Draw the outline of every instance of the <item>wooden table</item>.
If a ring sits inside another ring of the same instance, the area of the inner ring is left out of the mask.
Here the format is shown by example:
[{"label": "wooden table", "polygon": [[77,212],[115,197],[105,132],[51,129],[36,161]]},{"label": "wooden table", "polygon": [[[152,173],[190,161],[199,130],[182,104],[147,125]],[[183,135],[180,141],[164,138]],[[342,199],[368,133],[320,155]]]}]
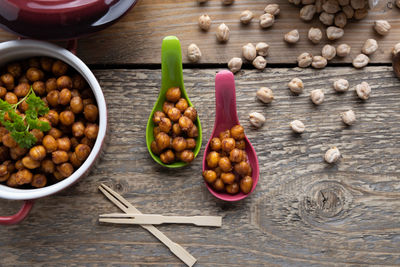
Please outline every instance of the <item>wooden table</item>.
[{"label": "wooden table", "polygon": [[[241,10],[250,9],[260,16],[266,1],[238,1],[232,6],[224,7],[216,0],[200,7],[194,0],[142,0],[127,16],[107,30],[80,40],[78,54],[93,70],[103,89],[109,108],[108,144],[100,161],[89,176],[74,186],[56,195],[38,200],[28,219],[19,225],[0,228],[0,266],[51,266],[182,266],[181,262],[151,235],[140,227],[99,224],[96,219],[99,214],[119,211],[96,189],[101,182],[110,185],[143,212],[182,215],[223,215],[223,228],[164,225],[158,228],[176,242],[182,245],[199,260],[196,266],[330,266],[400,265],[400,81],[394,77],[390,63],[390,48],[400,40],[400,10],[385,0],[363,20],[346,26],[345,35],[338,43],[346,42],[352,46],[352,54],[343,60],[335,59],[323,70],[295,68],[295,58],[302,52],[320,53],[321,45],[312,45],[306,38],[307,28],[320,22],[304,23],[298,17],[298,8],[282,0],[278,0],[282,10],[274,26],[267,30],[261,30],[255,21],[245,28],[237,22]],[[235,203],[221,202],[208,193],[201,176],[201,153],[191,165],[178,171],[167,170],[154,163],[147,152],[145,142],[145,124],[160,87],[160,55],[161,39],[167,35],[178,35],[185,53],[189,43],[196,42],[203,52],[201,64],[184,64],[184,79],[190,98],[198,110],[203,127],[203,149],[213,127],[214,111],[214,78],[217,71],[224,69],[229,58],[240,55],[241,46],[248,42],[265,41],[271,45],[268,67],[262,72],[255,70],[248,64],[236,75],[238,111],[240,119],[257,152],[260,164],[260,181],[254,193],[245,200]],[[376,38],[380,48],[372,57],[372,64],[361,70],[352,69],[350,61],[359,52],[363,42],[369,37]],[[352,87],[364,80],[372,86],[372,97],[365,102],[358,99],[353,89],[343,94],[333,92],[332,83],[339,78],[348,79]],[[216,43],[213,31],[220,22],[226,22],[231,29],[231,40],[225,45]],[[274,90],[276,100],[269,106],[255,100],[255,93],[260,86],[268,86]],[[387,18],[393,27],[387,37],[377,37],[372,28],[373,20]],[[328,165],[323,160],[323,153],[333,145],[340,147],[343,157],[338,164]],[[198,16],[207,11],[215,22],[210,33],[201,32],[196,25]],[[306,92],[299,96],[292,95],[287,88],[288,81],[296,76],[304,80]],[[290,47],[282,41],[283,34],[295,27],[299,29],[302,41]],[[267,121],[261,129],[252,128],[247,117],[252,110],[266,115]],[[338,114],[349,109],[354,109],[358,120],[353,127],[345,127]],[[309,94],[312,89],[325,89],[326,101],[320,107],[310,103]],[[294,119],[300,119],[307,125],[307,131],[300,136],[292,133],[287,124]],[[19,202],[1,200],[0,215],[12,214],[20,206]],[[16,37],[0,31],[0,40],[5,41]]]}]

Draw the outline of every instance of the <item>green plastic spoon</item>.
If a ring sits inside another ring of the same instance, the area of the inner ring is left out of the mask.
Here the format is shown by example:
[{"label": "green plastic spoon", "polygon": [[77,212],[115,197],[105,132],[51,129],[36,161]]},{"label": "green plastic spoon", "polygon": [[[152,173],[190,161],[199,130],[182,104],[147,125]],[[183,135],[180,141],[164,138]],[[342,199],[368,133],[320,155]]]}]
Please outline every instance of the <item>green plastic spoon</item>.
[{"label": "green plastic spoon", "polygon": [[[172,87],[179,87],[182,93],[182,97],[186,99],[189,106],[193,106],[185,90],[183,79],[181,46],[177,37],[173,36],[168,36],[163,39],[161,53],[161,59],[162,63],[161,68],[162,71],[161,88],[158,98],[149,117],[146,130],[146,139],[148,151],[153,159],[159,164],[165,167],[172,168],[179,168],[189,164],[181,161],[170,164],[165,164],[161,162],[160,158],[151,151],[151,144],[154,139],[153,133],[154,125],[152,119],[155,111],[162,111],[162,106],[165,101],[165,95],[168,89]],[[196,146],[194,150],[194,158],[196,158],[201,148],[202,142],[202,127],[198,116],[194,124],[197,126],[199,132],[196,141]]]}]

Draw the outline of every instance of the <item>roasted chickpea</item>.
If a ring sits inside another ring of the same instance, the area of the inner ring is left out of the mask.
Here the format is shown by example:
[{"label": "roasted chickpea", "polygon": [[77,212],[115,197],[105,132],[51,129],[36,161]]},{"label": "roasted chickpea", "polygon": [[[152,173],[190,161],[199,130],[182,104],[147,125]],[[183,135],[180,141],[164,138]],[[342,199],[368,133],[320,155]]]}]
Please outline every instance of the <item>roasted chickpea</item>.
[{"label": "roasted chickpea", "polygon": [[235,139],[231,138],[224,138],[221,143],[221,147],[223,151],[228,152],[232,151],[235,147]]},{"label": "roasted chickpea", "polygon": [[189,150],[193,150],[196,146],[196,140],[193,138],[188,138],[186,139],[187,143],[187,149]]},{"label": "roasted chickpea", "polygon": [[217,178],[213,184],[213,188],[217,191],[223,191],[225,189],[225,185],[222,180],[223,179]]},{"label": "roasted chickpea", "polygon": [[0,161],[4,162],[5,161],[9,159],[10,157],[9,152],[9,148],[5,146],[0,146]]},{"label": "roasted chickpea", "polygon": [[173,150],[167,150],[167,151],[161,154],[160,155],[160,159],[164,164],[168,164],[172,163],[175,159],[175,156],[173,152],[171,151]]},{"label": "roasted chickpea", "polygon": [[83,136],[85,131],[85,127],[83,123],[80,121],[76,122],[72,125],[72,132],[73,136],[77,137],[81,137]]},{"label": "roasted chickpea", "polygon": [[162,111],[155,111],[154,115],[153,116],[153,122],[158,125],[160,122],[162,118],[166,118],[165,112],[164,114]]},{"label": "roasted chickpea", "polygon": [[160,132],[156,137],[155,139],[157,144],[157,146],[160,150],[161,151],[169,147],[170,145],[170,137],[164,132]]},{"label": "roasted chickpea", "polygon": [[186,99],[182,98],[181,97],[175,105],[175,107],[183,113],[188,107],[188,101],[187,103]]},{"label": "roasted chickpea", "polygon": [[84,89],[86,85],[86,81],[85,80],[81,75],[77,74],[75,74],[72,78],[72,84],[73,88],[78,90],[82,90]]},{"label": "roasted chickpea", "polygon": [[85,102],[84,100],[84,105],[89,104],[93,104],[95,103],[93,91],[91,89],[87,88],[81,91],[81,95],[82,99],[88,99],[85,101],[89,103],[85,103]]},{"label": "roasted chickpea", "polygon": [[5,146],[9,148],[12,148],[17,146],[17,144],[11,136],[11,135],[12,134],[8,133],[6,134],[2,137],[2,141],[4,145]]},{"label": "roasted chickpea", "polygon": [[33,175],[29,170],[25,169],[21,170],[19,170],[16,174],[15,180],[18,185],[29,184],[31,183],[33,176]]},{"label": "roasted chickpea", "polygon": [[220,141],[221,140],[222,140],[226,138],[231,138],[230,134],[230,130],[226,130],[222,132],[219,134]]},{"label": "roasted chickpea", "polygon": [[49,92],[46,97],[46,99],[50,106],[55,107],[59,104],[59,96],[60,94],[58,90],[54,90],[50,92]]},{"label": "roasted chickpea", "polygon": [[29,132],[36,138],[36,143],[41,143],[43,139],[44,135],[44,134],[41,130],[37,129],[33,129]]},{"label": "roasted chickpea", "polygon": [[32,67],[28,69],[26,73],[26,77],[27,77],[29,81],[34,82],[43,79],[44,75],[43,71],[35,67]]},{"label": "roasted chickpea", "polygon": [[88,145],[91,149],[94,145],[94,140],[90,139],[85,136],[85,137],[82,138],[80,142],[82,143],[80,144],[83,144]]},{"label": "roasted chickpea", "polygon": [[70,102],[71,111],[76,114],[78,114],[82,112],[84,107],[82,99],[78,96],[73,96]]},{"label": "roasted chickpea", "polygon": [[19,78],[21,76],[22,72],[22,68],[20,63],[12,63],[7,65],[7,72],[11,74],[14,78]]},{"label": "roasted chickpea", "polygon": [[69,151],[71,147],[71,142],[69,138],[67,137],[63,137],[58,139],[57,140],[56,139],[57,143],[58,150]]},{"label": "roasted chickpea", "polygon": [[46,57],[41,57],[40,60],[40,64],[41,68],[47,72],[51,72],[52,67],[54,60],[50,58]]},{"label": "roasted chickpea", "polygon": [[22,164],[23,164],[25,168],[32,169],[38,168],[40,165],[40,161],[35,160],[31,157],[30,156],[26,156],[22,158]]},{"label": "roasted chickpea", "polygon": [[56,139],[51,135],[46,135],[43,139],[42,143],[45,148],[47,153],[50,153],[56,151],[57,149],[58,148]]},{"label": "roasted chickpea", "polygon": [[230,184],[225,187],[226,192],[233,195],[233,194],[237,194],[239,191],[239,187],[238,183],[234,182],[235,183]]},{"label": "roasted chickpea", "polygon": [[75,154],[76,152],[77,159],[83,162],[89,156],[91,149],[88,145],[84,144],[79,144],[75,149]]},{"label": "roasted chickpea", "polygon": [[153,135],[155,138],[158,134],[159,133],[161,132],[160,127],[156,126],[158,127],[154,127],[153,130]]},{"label": "roasted chickpea", "polygon": [[231,135],[231,137],[235,139],[236,140],[241,140],[245,138],[244,129],[241,125],[236,125],[232,127],[230,131]]},{"label": "roasted chickpea", "polygon": [[218,165],[224,173],[225,172],[230,172],[232,170],[232,166],[231,162],[230,162],[228,157],[221,157],[219,161],[218,160]]},{"label": "roasted chickpea", "polygon": [[217,152],[213,151],[209,153],[206,158],[207,162],[207,166],[210,168],[214,168],[217,167],[220,160],[220,154]]},{"label": "roasted chickpea", "polygon": [[69,160],[73,166],[73,167],[77,168],[82,165],[82,161],[80,161],[77,157],[76,153],[74,152],[70,154],[70,156]]},{"label": "roasted chickpea", "polygon": [[69,111],[64,111],[60,113],[59,117],[61,124],[68,126],[73,124],[75,119],[75,116],[73,112]]},{"label": "roasted chickpea", "polygon": [[210,146],[213,151],[217,151],[221,150],[222,144],[221,145],[221,140],[217,137],[215,137],[211,139]]},{"label": "roasted chickpea", "polygon": [[55,169],[55,165],[52,160],[48,159],[46,159],[41,162],[41,171],[42,171],[46,173],[50,173],[48,174],[54,173]]},{"label": "roasted chickpea", "polygon": [[62,131],[56,128],[53,127],[49,130],[48,135],[54,136],[53,137],[56,139],[60,138],[62,135],[63,134]]},{"label": "roasted chickpea", "polygon": [[0,98],[2,98],[6,95],[7,91],[8,90],[4,87],[0,86]]},{"label": "roasted chickpea", "polygon": [[169,109],[167,114],[170,119],[174,122],[177,122],[181,116],[181,114],[180,110],[174,107],[173,107]]},{"label": "roasted chickpea", "polygon": [[236,148],[243,150],[245,149],[245,140],[238,140],[234,143],[236,143]]},{"label": "roasted chickpea", "polygon": [[46,154],[46,150],[44,146],[40,145],[39,145],[32,147],[29,151],[29,155],[33,160],[40,161],[45,158]]},{"label": "roasted chickpea", "polygon": [[185,116],[181,116],[179,120],[179,125],[183,131],[186,131],[192,128],[193,126],[193,122],[189,118]]},{"label": "roasted chickpea", "polygon": [[194,122],[196,120],[197,116],[197,112],[195,108],[193,107],[188,107],[184,112],[184,116],[188,117],[190,119]]},{"label": "roasted chickpea", "polygon": [[63,88],[59,94],[59,104],[63,105],[66,106],[64,105],[69,105],[71,100],[71,91],[68,89],[64,88],[64,90]]},{"label": "roasted chickpea", "polygon": [[186,149],[187,149],[187,141],[182,137],[176,137],[173,139],[172,146],[175,151],[180,152]]},{"label": "roasted chickpea", "polygon": [[221,173],[220,177],[225,184],[232,184],[235,180],[235,175],[233,173],[229,172],[227,173]]},{"label": "roasted chickpea", "polygon": [[14,78],[11,74],[7,73],[5,74],[4,74],[0,76],[0,80],[7,89],[8,90],[12,90],[14,87]]},{"label": "roasted chickpea", "polygon": [[7,186],[12,187],[17,187],[18,185],[17,181],[16,180],[16,173],[14,173],[10,175],[6,181]]},{"label": "roasted chickpea", "polygon": [[240,180],[240,188],[241,190],[244,194],[248,194],[251,190],[253,185],[253,181],[252,177],[248,176],[246,176]]},{"label": "roasted chickpea", "polygon": [[222,172],[221,168],[220,167],[216,167],[214,170],[216,173],[218,178],[221,176]]},{"label": "roasted chickpea", "polygon": [[173,88],[168,89],[165,96],[166,96],[167,101],[175,103],[181,98],[181,93],[180,88],[176,87],[171,87]]},{"label": "roasted chickpea", "polygon": [[28,66],[31,67],[40,68],[40,62],[39,58],[35,58],[37,57],[33,58],[29,58],[28,61]]},{"label": "roasted chickpea", "polygon": [[237,173],[242,176],[245,176],[249,174],[251,170],[251,168],[248,162],[243,161],[241,162],[237,164],[236,164],[234,168]]},{"label": "roasted chickpea", "polygon": [[84,111],[83,112],[86,119],[91,122],[95,122],[97,120],[98,116],[98,110],[97,106],[96,106],[92,104],[89,104],[84,107]]},{"label": "roasted chickpea", "polygon": [[193,161],[194,159],[194,153],[192,151],[188,150],[184,150],[184,152],[183,150],[180,156],[180,160],[184,162],[189,163]]},{"label": "roasted chickpea", "polygon": [[51,124],[49,120],[45,117],[39,117],[38,119],[40,122],[47,123],[51,126]]},{"label": "roasted chickpea", "polygon": [[[80,97],[80,94],[78,90],[77,89],[73,89],[72,91],[71,89],[71,94],[72,98],[75,97]],[[83,103],[82,104],[83,106]]]},{"label": "roasted chickpea", "polygon": [[29,93],[30,89],[30,85],[27,83],[21,83],[14,87],[14,91],[13,91],[15,95],[19,98],[26,96]]},{"label": "roasted chickpea", "polygon": [[[60,164],[68,161],[69,157],[67,152],[65,151],[58,150],[53,152],[52,153],[52,161],[56,164]],[[79,148],[79,145],[78,146]]]},{"label": "roasted chickpea", "polygon": [[37,81],[33,83],[32,88],[35,93],[35,94],[40,96],[45,94],[46,92],[46,86],[44,82],[42,81]]},{"label": "roasted chickpea", "polygon": [[71,146],[74,150],[76,146],[79,145],[79,140],[75,137],[71,137],[73,138],[70,138],[71,144]]},{"label": "roasted chickpea", "polygon": [[175,136],[180,136],[182,133],[182,131],[179,125],[179,123],[174,123],[172,126],[172,131]]},{"label": "roasted chickpea", "polygon": [[163,111],[166,115],[167,114],[169,109],[174,107],[174,104],[169,102],[164,102],[163,105]]},{"label": "roasted chickpea", "polygon": [[238,163],[244,160],[245,159],[244,156],[243,152],[245,151],[238,149],[236,148],[231,151],[230,150],[230,154],[229,158],[231,162]]},{"label": "roasted chickpea", "polygon": [[56,83],[57,83],[57,87],[60,91],[61,90],[65,88],[68,89],[72,89],[72,79],[68,76],[64,76],[66,75],[58,77]]},{"label": "roasted chickpea", "polygon": [[99,126],[96,124],[88,123],[84,131],[85,136],[88,138],[93,140],[97,138],[98,133],[99,129]]},{"label": "roasted chickpea", "polygon": [[12,148],[10,148],[10,153],[12,153],[16,155],[18,157],[22,156],[27,154],[28,150],[27,148],[23,148],[17,145],[18,146],[16,146]]},{"label": "roasted chickpea", "polygon": [[46,81],[45,86],[47,94],[48,93],[52,91],[57,90],[57,82],[56,78],[50,78]]},{"label": "roasted chickpea", "polygon": [[206,182],[211,184],[214,183],[217,178],[217,175],[215,171],[211,170],[207,170],[203,172],[203,176]]},{"label": "roasted chickpea", "polygon": [[153,140],[150,147],[152,152],[154,153],[152,154],[159,155],[160,155],[160,151],[161,152],[157,146],[157,144],[155,140]]},{"label": "roasted chickpea", "polygon": [[22,162],[22,160],[17,160],[19,161],[16,161],[15,165],[15,169],[20,170],[25,168]]},{"label": "roasted chickpea", "polygon": [[18,102],[18,98],[15,94],[11,92],[7,92],[5,96],[4,100],[10,104],[16,104]]},{"label": "roasted chickpea", "polygon": [[47,183],[47,179],[45,175],[41,174],[35,174],[32,179],[31,184],[33,187],[40,188],[44,187]]},{"label": "roasted chickpea", "polygon": [[65,178],[69,177],[72,173],[73,173],[74,169],[72,165],[73,164],[68,163],[64,163],[58,166],[57,167],[57,171]]},{"label": "roasted chickpea", "polygon": [[7,165],[3,164],[1,165],[0,166],[0,176],[4,176],[5,175],[9,172],[8,171]]},{"label": "roasted chickpea", "polygon": [[68,70],[68,65],[65,63],[59,60],[58,60],[54,62],[52,66],[52,71],[55,76],[61,76],[66,74]]},{"label": "roasted chickpea", "polygon": [[19,78],[18,83],[29,83],[30,82],[27,78],[25,74],[23,75]]},{"label": "roasted chickpea", "polygon": [[187,129],[187,133],[188,137],[192,138],[196,138],[197,137],[199,133],[198,134],[198,129],[196,125],[192,125],[194,126],[188,130]]},{"label": "roasted chickpea", "polygon": [[2,138],[2,137],[8,133],[8,131],[5,127],[1,126],[0,129],[0,142]]},{"label": "roasted chickpea", "polygon": [[59,115],[57,111],[53,110],[49,110],[49,112],[45,115],[45,119],[46,117],[50,122],[52,126],[57,126],[59,122]]},{"label": "roasted chickpea", "polygon": [[166,118],[161,118],[159,125],[160,130],[165,133],[169,133],[172,127],[172,124],[170,119]]}]

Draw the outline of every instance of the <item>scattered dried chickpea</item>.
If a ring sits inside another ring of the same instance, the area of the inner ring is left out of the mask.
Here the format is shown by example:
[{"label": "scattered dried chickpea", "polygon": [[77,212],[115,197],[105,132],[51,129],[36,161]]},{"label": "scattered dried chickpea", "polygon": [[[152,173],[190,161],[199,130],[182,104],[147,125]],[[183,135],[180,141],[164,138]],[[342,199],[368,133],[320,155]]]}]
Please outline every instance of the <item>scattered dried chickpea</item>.
[{"label": "scattered dried chickpea", "polygon": [[335,91],[340,92],[344,92],[348,90],[349,88],[349,82],[347,80],[343,79],[338,79],[340,80],[336,80],[333,84],[333,88],[334,86]]},{"label": "scattered dried chickpea", "polygon": [[300,18],[305,21],[311,21],[314,16],[316,12],[316,8],[315,5],[304,5],[300,10]]},{"label": "scattered dried chickpea", "polygon": [[252,20],[254,18],[254,14],[250,10],[246,10],[242,12],[240,16],[240,22],[244,24],[249,24]]},{"label": "scattered dried chickpea", "polygon": [[260,70],[266,69],[265,68],[267,64],[267,60],[263,57],[261,56],[257,56],[253,61],[252,63],[254,67]]},{"label": "scattered dried chickpea", "polygon": [[332,14],[334,14],[338,12],[341,9],[339,5],[338,1],[334,0],[328,0],[323,3],[322,8],[325,12]]},{"label": "scattered dried chickpea", "polygon": [[394,56],[400,52],[400,43],[399,43],[395,44],[395,45],[392,50],[392,55]]},{"label": "scattered dried chickpea", "polygon": [[257,91],[256,96],[257,98],[264,103],[270,103],[272,102],[274,98],[273,91],[269,88],[266,87],[262,87]]},{"label": "scattered dried chickpea", "polygon": [[378,48],[378,44],[376,40],[374,39],[367,39],[364,44],[361,51],[363,51],[361,52],[367,55],[370,55],[374,53]]},{"label": "scattered dried chickpea", "polygon": [[350,6],[352,5],[345,5],[347,6],[342,6],[342,10],[344,14],[345,14],[347,19],[349,19],[353,18],[354,14],[354,9]]},{"label": "scattered dried chickpea", "polygon": [[340,28],[333,26],[329,26],[326,31],[327,37],[329,40],[336,40],[340,38],[344,35],[344,30],[341,28]]},{"label": "scattered dried chickpea", "polygon": [[387,35],[389,32],[391,28],[391,26],[387,20],[376,20],[374,23],[374,28],[378,34],[383,35]]},{"label": "scattered dried chickpea", "polygon": [[188,46],[187,53],[188,57],[191,62],[195,63],[199,61],[202,55],[202,54],[199,48],[196,44],[193,43]]},{"label": "scattered dried chickpea", "polygon": [[305,52],[301,54],[297,57],[298,66],[302,68],[305,68],[311,65],[312,61],[312,55],[309,53]]},{"label": "scattered dried chickpea", "polygon": [[339,149],[337,147],[333,147],[326,151],[326,152],[324,156],[325,161],[330,164],[334,163],[338,161],[341,155]]},{"label": "scattered dried chickpea", "polygon": [[322,48],[322,55],[325,59],[329,60],[333,59],[336,55],[336,50],[334,46],[328,44],[326,45]]},{"label": "scattered dried chickpea", "polygon": [[324,101],[324,92],[320,89],[314,89],[316,90],[312,90],[310,94],[310,97],[312,101],[315,105],[319,105],[323,103]]},{"label": "scattered dried chickpea", "polygon": [[314,56],[313,58],[312,67],[319,69],[326,67],[327,63],[327,61],[324,57],[320,56]]},{"label": "scattered dried chickpea", "polygon": [[308,32],[308,38],[312,43],[317,44],[322,40],[322,32],[319,28],[311,27]]},{"label": "scattered dried chickpea", "polygon": [[219,25],[216,32],[216,37],[219,42],[223,43],[228,41],[230,36],[230,30],[226,24],[223,23]]},{"label": "scattered dried chickpea", "polygon": [[205,14],[204,14],[200,16],[198,20],[198,24],[201,29],[205,31],[208,31],[210,29],[212,21],[209,15]]},{"label": "scattered dried chickpea", "polygon": [[340,12],[335,15],[334,22],[335,26],[342,28],[344,28],[347,23],[347,17],[345,13],[344,12]]},{"label": "scattered dried chickpea", "polygon": [[340,116],[341,117],[343,122],[347,125],[352,125],[356,122],[356,118],[355,114],[353,110],[348,110],[348,111],[341,113]]},{"label": "scattered dried chickpea", "polygon": [[293,132],[302,134],[305,130],[305,125],[299,120],[293,120],[295,121],[290,122],[290,126],[293,131]]},{"label": "scattered dried chickpea", "polygon": [[264,13],[266,14],[261,15],[259,19],[259,24],[261,28],[267,28],[271,27],[274,23],[274,16],[268,13]]},{"label": "scattered dried chickpea", "polygon": [[329,26],[333,24],[334,20],[334,14],[331,14],[326,12],[322,12],[319,17],[319,19],[324,25]]},{"label": "scattered dried chickpea", "polygon": [[269,47],[270,46],[266,43],[264,42],[260,42],[256,44],[256,51],[259,56],[264,56],[264,57],[268,55]]},{"label": "scattered dried chickpea", "polygon": [[274,16],[275,16],[279,15],[280,11],[280,8],[278,4],[269,4],[265,7],[264,12],[267,13],[268,13]]},{"label": "scattered dried chickpea", "polygon": [[366,66],[369,62],[370,61],[369,57],[364,54],[359,54],[354,58],[352,63],[355,68],[362,68]]},{"label": "scattered dried chickpea", "polygon": [[341,44],[337,46],[336,51],[337,56],[341,57],[345,57],[350,54],[351,48],[349,45],[345,44]]},{"label": "scattered dried chickpea", "polygon": [[295,29],[290,31],[284,35],[284,40],[289,43],[292,44],[297,43],[299,41],[300,37],[299,33],[297,29]]},{"label": "scattered dried chickpea", "polygon": [[241,58],[235,57],[231,59],[230,59],[228,63],[228,68],[229,68],[231,72],[235,73],[239,71],[241,68],[243,63]]},{"label": "scattered dried chickpea", "polygon": [[250,122],[254,127],[258,128],[262,127],[262,126],[265,122],[266,121],[265,117],[261,114],[257,112],[253,112],[249,114],[249,118]]},{"label": "scattered dried chickpea", "polygon": [[248,43],[242,47],[242,54],[245,59],[249,61],[253,61],[256,58],[257,54],[255,46],[251,43]]},{"label": "scattered dried chickpea", "polygon": [[293,78],[288,84],[289,90],[296,94],[301,94],[303,92],[304,86],[304,85],[301,79],[297,78]]},{"label": "scattered dried chickpea", "polygon": [[367,100],[370,96],[372,90],[371,89],[370,85],[366,82],[362,82],[362,83],[356,85],[355,89],[356,93],[360,99],[365,100]]}]

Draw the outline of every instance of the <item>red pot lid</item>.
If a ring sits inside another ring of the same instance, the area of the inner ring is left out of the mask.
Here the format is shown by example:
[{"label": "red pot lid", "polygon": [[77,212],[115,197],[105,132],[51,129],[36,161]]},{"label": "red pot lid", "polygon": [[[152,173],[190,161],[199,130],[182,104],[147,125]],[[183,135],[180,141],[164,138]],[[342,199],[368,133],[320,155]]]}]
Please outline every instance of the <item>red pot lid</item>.
[{"label": "red pot lid", "polygon": [[0,0],[0,26],[6,30],[23,37],[38,39],[54,40],[69,39],[92,33],[101,30],[114,23],[126,13],[131,8],[135,5],[138,0],[33,0],[29,1],[23,0]]}]

